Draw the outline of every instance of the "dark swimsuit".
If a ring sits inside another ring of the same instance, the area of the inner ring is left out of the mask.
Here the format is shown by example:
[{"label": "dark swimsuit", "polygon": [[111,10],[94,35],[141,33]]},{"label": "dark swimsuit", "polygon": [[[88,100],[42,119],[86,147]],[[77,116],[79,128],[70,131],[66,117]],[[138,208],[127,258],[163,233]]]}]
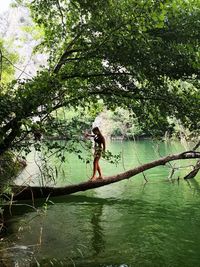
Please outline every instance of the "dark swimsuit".
[{"label": "dark swimsuit", "polygon": [[96,157],[100,158],[103,150],[102,146],[101,148],[102,141],[101,137],[95,135],[94,139],[95,143],[95,145],[94,149],[95,149],[94,153],[94,157]]}]

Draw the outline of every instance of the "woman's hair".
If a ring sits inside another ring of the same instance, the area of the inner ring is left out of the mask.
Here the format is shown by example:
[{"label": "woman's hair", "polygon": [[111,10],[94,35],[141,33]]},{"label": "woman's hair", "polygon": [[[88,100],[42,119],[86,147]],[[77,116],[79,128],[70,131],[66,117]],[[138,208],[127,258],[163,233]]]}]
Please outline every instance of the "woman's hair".
[{"label": "woman's hair", "polygon": [[99,132],[101,135],[101,133],[98,127],[94,127],[92,130],[93,134],[95,132]]}]

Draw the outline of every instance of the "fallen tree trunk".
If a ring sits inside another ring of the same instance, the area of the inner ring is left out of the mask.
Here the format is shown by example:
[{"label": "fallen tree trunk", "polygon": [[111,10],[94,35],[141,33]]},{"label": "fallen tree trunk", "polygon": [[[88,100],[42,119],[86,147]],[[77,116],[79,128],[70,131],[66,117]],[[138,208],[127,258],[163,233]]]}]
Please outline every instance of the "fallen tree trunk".
[{"label": "fallen tree trunk", "polygon": [[[198,173],[200,169],[200,160],[198,160],[192,171],[187,174],[184,178],[185,180],[194,178]],[[199,148],[200,144],[200,139],[199,141],[194,147],[192,150],[195,151]]]},{"label": "fallen tree trunk", "polygon": [[200,169],[200,161],[198,161],[195,166],[193,170],[184,177],[184,179],[191,179],[195,177],[199,171]]},{"label": "fallen tree trunk", "polygon": [[49,197],[65,195],[96,188],[120,181],[126,179],[130,178],[149,169],[153,168],[157,166],[164,165],[168,162],[181,159],[185,159],[200,158],[200,152],[191,151],[187,151],[182,153],[173,155],[169,155],[154,161],[137,167],[129,170],[125,172],[112,176],[104,177],[104,179],[100,179],[95,181],[88,181],[77,184],[67,186],[63,187],[41,187],[33,186],[35,187],[25,186],[12,186],[12,200],[23,200],[39,198],[45,198]]}]

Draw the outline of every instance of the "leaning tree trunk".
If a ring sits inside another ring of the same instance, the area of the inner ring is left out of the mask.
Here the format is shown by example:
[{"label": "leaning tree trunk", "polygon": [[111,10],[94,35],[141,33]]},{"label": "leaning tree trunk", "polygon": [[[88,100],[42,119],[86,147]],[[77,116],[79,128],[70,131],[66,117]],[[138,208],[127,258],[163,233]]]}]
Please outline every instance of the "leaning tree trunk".
[{"label": "leaning tree trunk", "polygon": [[50,197],[70,194],[91,189],[96,188],[120,181],[126,179],[128,179],[134,176],[147,170],[155,167],[160,165],[164,165],[169,162],[174,160],[185,159],[200,158],[200,152],[188,151],[183,153],[172,155],[167,156],[154,161],[137,167],[129,170],[125,172],[112,176],[104,177],[104,179],[100,179],[95,181],[88,181],[77,184],[67,186],[63,187],[44,187],[16,186],[12,186],[12,192],[13,192],[11,196],[12,200],[20,200],[40,198],[45,198]]},{"label": "leaning tree trunk", "polygon": [[200,169],[200,161],[197,161],[196,165],[195,165],[193,170],[184,177],[184,179],[191,179],[195,177],[199,171]]},{"label": "leaning tree trunk", "polygon": [[[192,171],[191,171],[183,178],[186,179],[191,179],[195,177],[198,173],[200,169],[200,160],[198,160]],[[199,142],[196,144],[192,150],[195,151],[199,148],[200,144],[200,139]]]}]

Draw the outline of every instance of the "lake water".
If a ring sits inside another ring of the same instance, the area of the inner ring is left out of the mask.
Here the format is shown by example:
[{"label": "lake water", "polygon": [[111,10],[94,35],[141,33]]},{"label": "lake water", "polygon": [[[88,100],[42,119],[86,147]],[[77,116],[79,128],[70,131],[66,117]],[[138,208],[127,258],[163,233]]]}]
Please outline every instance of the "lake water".
[{"label": "lake water", "polygon": [[[115,267],[173,267],[177,266],[193,267],[200,266],[200,184],[200,175],[190,181],[185,181],[180,178],[189,171],[182,168],[176,171],[172,180],[168,179],[170,168],[161,166],[144,172],[148,181],[146,184],[142,173],[128,180],[69,196],[53,198],[49,200],[38,200],[34,202],[34,207],[29,207],[22,202],[14,204],[10,211],[13,215],[8,224],[8,236],[1,240],[0,253],[2,260],[2,266],[17,266],[21,267],[28,266],[48,266]],[[113,153],[122,153],[122,159],[118,166],[113,165],[103,160],[100,161],[105,176],[121,172],[166,155],[183,151],[185,148],[178,142],[158,144],[152,141],[122,142],[108,142],[108,149]],[[70,155],[70,159],[65,164],[58,174],[57,186],[80,182],[88,179],[92,171],[92,166],[79,161],[76,155]],[[37,176],[37,167],[33,161],[33,155],[29,155],[29,165],[21,176],[20,181],[29,181]],[[193,161],[172,162],[173,166],[188,165]],[[51,158],[51,166],[56,165],[56,160]],[[32,206],[33,202],[28,204]]]}]

